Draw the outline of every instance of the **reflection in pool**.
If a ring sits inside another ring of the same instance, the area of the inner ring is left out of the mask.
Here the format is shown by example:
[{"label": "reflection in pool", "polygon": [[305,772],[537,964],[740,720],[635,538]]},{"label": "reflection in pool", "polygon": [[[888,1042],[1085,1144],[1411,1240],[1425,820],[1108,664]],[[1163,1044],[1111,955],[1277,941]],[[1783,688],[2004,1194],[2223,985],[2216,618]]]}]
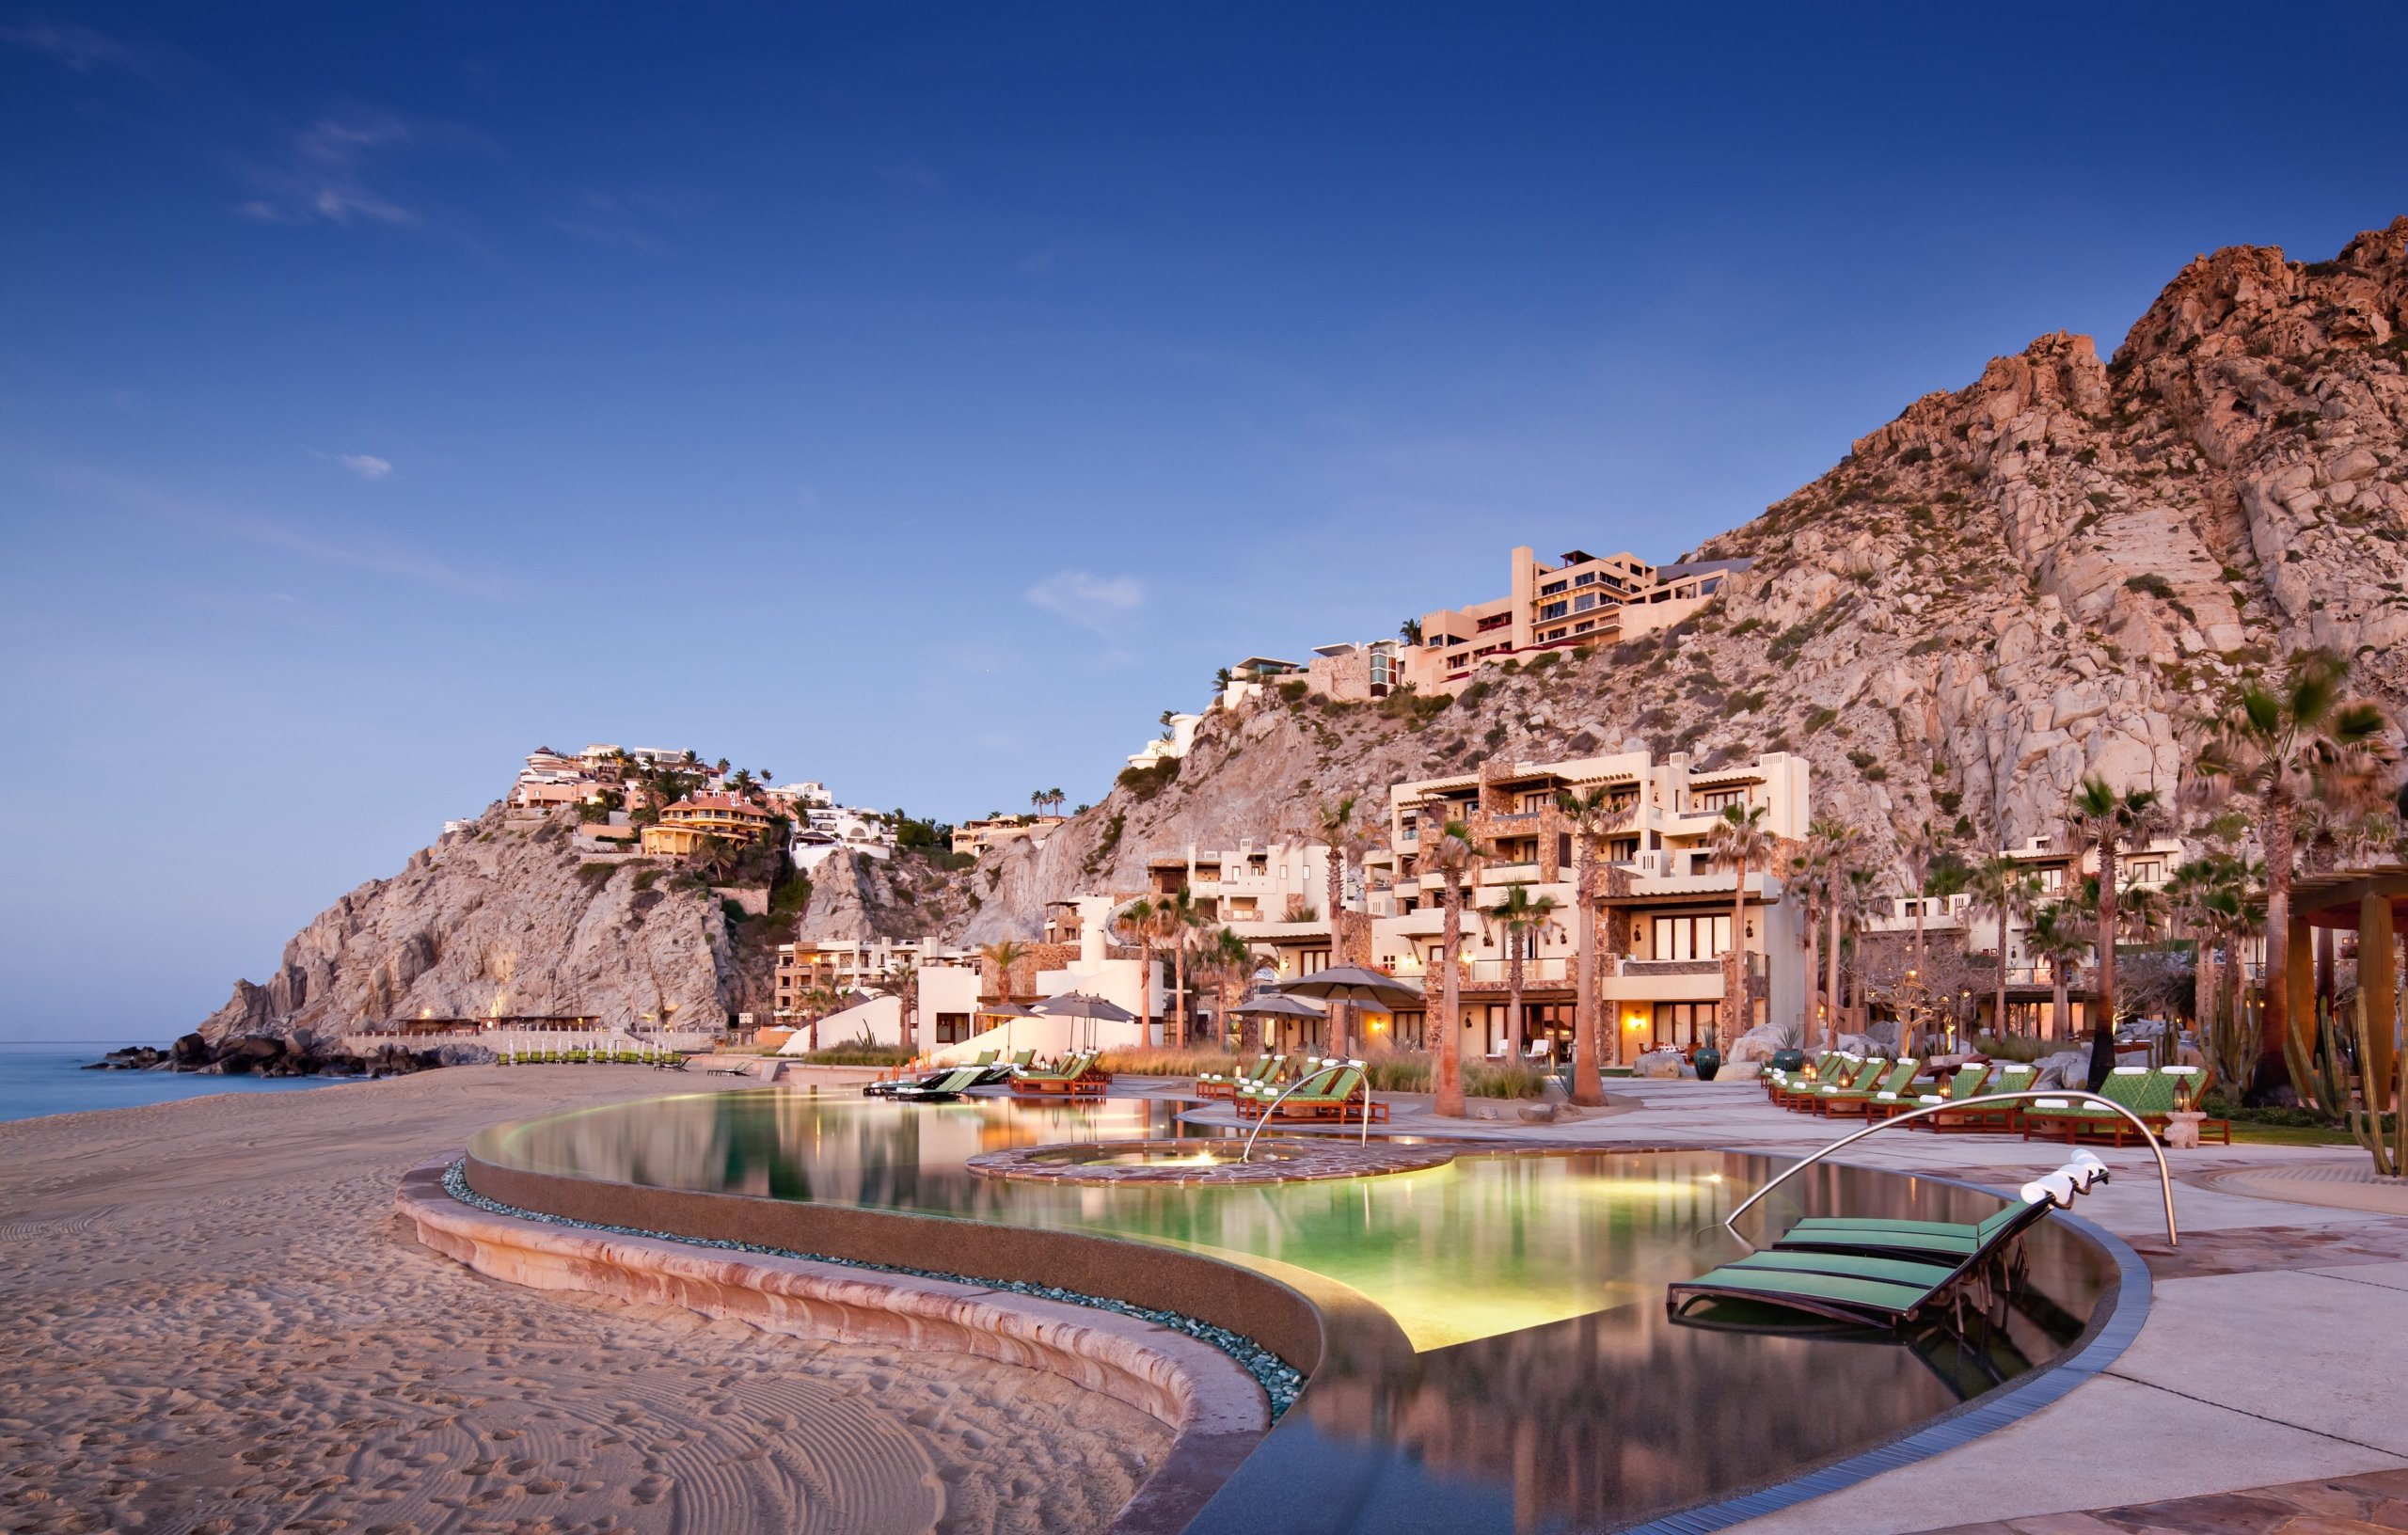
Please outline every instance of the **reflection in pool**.
[{"label": "reflection in pool", "polygon": [[[964,1165],[974,1154],[1025,1146],[1178,1136],[1177,1103],[1130,1099],[1034,1106],[988,1098],[917,1106],[772,1087],[612,1105],[486,1131],[470,1148],[480,1160],[514,1168],[653,1186],[900,1210],[1171,1244],[1284,1277],[1300,1272],[1347,1287],[1383,1311],[1410,1348],[1337,1348],[1299,1402],[1192,1527],[1261,1532],[1608,1528],[1781,1478],[1886,1439],[2055,1355],[2081,1332],[2114,1270],[2097,1251],[2051,1221],[2026,1244],[2032,1286],[2003,1329],[1971,1342],[1936,1332],[1910,1337],[1825,1328],[1767,1333],[1676,1325],[1665,1317],[1664,1288],[1745,1251],[1719,1224],[1766,1172],[1759,1158],[1718,1152],[1465,1155],[1438,1167],[1365,1179],[1248,1185],[1070,1185],[981,1179]],[[1999,1207],[1996,1198],[1930,1180],[1828,1165],[1783,1187],[1774,1221],[1809,1210],[1972,1221]]]}]

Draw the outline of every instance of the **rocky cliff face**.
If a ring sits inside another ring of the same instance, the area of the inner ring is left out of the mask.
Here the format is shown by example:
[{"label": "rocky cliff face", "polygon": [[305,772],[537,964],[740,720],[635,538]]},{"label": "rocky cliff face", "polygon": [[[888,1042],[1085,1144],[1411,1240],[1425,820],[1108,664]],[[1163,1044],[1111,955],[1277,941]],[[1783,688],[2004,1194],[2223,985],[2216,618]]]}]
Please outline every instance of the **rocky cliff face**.
[{"label": "rocky cliff face", "polygon": [[2398,707],[2408,693],[2408,217],[2353,241],[2333,261],[2293,263],[2273,248],[2240,247],[2197,259],[2178,275],[2106,364],[2086,337],[2054,334],[1989,365],[1970,388],[1925,396],[1814,483],[1687,558],[1755,557],[1720,603],[1671,633],[1505,676],[1429,720],[1309,701],[1209,718],[1177,779],[1146,797],[1124,785],[1036,848],[1017,844],[990,857],[971,880],[982,903],[964,930],[978,941],[1035,932],[1043,900],[1082,889],[1137,890],[1147,856],[1303,827],[1315,801],[1422,773],[1466,770],[1492,753],[1528,759],[1642,743],[1710,758],[1787,749],[1813,761],[1816,804],[1882,841],[1929,819],[1978,844],[2011,844],[2052,827],[2084,773],[2173,789],[2194,721],[2242,673],[2314,644],[2352,656],[2362,688]]},{"label": "rocky cliff face", "polygon": [[[805,939],[938,936],[976,942],[1038,934],[1044,901],[1084,892],[1140,890],[1149,856],[1305,831],[1317,803],[1410,778],[1473,769],[1490,755],[1527,760],[1644,746],[1719,758],[1787,749],[1811,759],[1816,805],[1882,841],[1930,820],[1979,846],[2011,844],[2051,827],[2083,774],[2173,788],[2192,723],[2241,673],[2315,644],[2353,656],[2362,687],[2398,707],[2408,693],[2408,217],[2313,265],[2248,246],[2196,259],[2177,277],[2105,364],[2086,338],[2053,334],[1989,365],[1971,387],[1920,399],[1819,479],[1688,557],[1754,556],[1719,603],[1675,630],[1587,656],[1564,655],[1491,680],[1441,712],[1275,700],[1242,716],[1213,711],[1173,779],[1117,788],[1038,846],[1016,842],[958,875],[923,857],[823,867],[800,925]],[[694,1021],[768,1006],[769,934],[748,934],[737,960],[718,905],[665,870],[582,873],[564,827],[513,831],[495,814],[345,897],[295,938],[267,986],[241,983],[206,1035],[325,1033],[416,1013],[573,1011],[632,1017],[673,999]]]},{"label": "rocky cliff face", "polygon": [[345,894],[287,943],[278,971],[263,985],[239,980],[230,1002],[199,1027],[212,1047],[241,1036],[322,1043],[368,1024],[420,1016],[588,1013],[621,1021],[678,1003],[677,1021],[707,1027],[721,1021],[743,982],[730,958],[725,920],[717,901],[661,863],[593,862],[574,851],[564,820],[515,828],[497,811],[418,853],[391,878],[371,881]]}]

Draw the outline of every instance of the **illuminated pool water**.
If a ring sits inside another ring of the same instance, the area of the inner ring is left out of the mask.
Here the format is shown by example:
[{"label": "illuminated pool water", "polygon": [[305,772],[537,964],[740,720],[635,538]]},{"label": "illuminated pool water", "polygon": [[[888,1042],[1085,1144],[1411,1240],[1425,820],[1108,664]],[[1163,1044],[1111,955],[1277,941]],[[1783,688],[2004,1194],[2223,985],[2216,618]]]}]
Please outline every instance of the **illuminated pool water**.
[{"label": "illuminated pool water", "polygon": [[[1680,1325],[1665,1316],[1664,1288],[1746,1251],[1719,1223],[1769,1171],[1753,1156],[1704,1151],[1460,1155],[1446,1165],[1371,1178],[1238,1186],[1064,1185],[977,1177],[969,1158],[1015,1147],[1177,1137],[1179,1104],[1133,1098],[1030,1106],[994,1098],[915,1105],[771,1087],[618,1104],[497,1128],[477,1138],[471,1155],[499,1167],[643,1186],[891,1210],[1164,1244],[1361,1298],[1383,1325],[1358,1330],[1192,1529],[1259,1532],[1612,1528],[1773,1480],[1885,1441],[2056,1356],[2081,1334],[2115,1271],[2087,1244],[2046,1223],[2027,1245],[2031,1283],[2002,1328],[1967,1338],[1808,1328],[1771,1333]],[[1775,1230],[1798,1213],[1832,1211],[1970,1222],[1998,1208],[1998,1199],[1955,1184],[1829,1165],[1787,1185],[1769,1204]]]}]

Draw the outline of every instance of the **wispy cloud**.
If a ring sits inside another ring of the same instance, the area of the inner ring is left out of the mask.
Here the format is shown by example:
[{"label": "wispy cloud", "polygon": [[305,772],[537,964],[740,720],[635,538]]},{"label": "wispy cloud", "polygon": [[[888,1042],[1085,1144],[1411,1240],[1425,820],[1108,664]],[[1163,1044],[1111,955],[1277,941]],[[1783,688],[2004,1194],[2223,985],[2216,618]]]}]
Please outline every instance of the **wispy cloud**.
[{"label": "wispy cloud", "polygon": [[364,480],[376,480],[392,474],[394,467],[389,461],[372,454],[357,453],[340,453],[332,455],[334,461]]},{"label": "wispy cloud", "polygon": [[651,191],[601,191],[589,189],[581,194],[572,211],[553,220],[557,227],[572,237],[653,255],[661,247],[657,226],[691,219],[702,212],[706,199],[686,194]]},{"label": "wispy cloud", "polygon": [[301,224],[322,220],[344,226],[362,221],[404,228],[424,222],[423,212],[371,182],[376,169],[401,151],[422,146],[456,147],[479,142],[474,135],[453,126],[408,121],[386,113],[324,118],[294,135],[275,161],[249,168],[248,175],[259,195],[238,205],[245,215],[270,223]]},{"label": "wispy cloud", "polygon": [[79,25],[45,23],[0,28],[0,42],[48,55],[62,66],[80,74],[91,74],[105,69],[122,70],[147,79],[152,77],[154,61],[148,50],[137,48],[111,36]]},{"label": "wispy cloud", "polygon": [[1137,579],[1129,576],[1101,577],[1085,571],[1064,571],[1037,583],[1023,593],[1024,601],[1074,625],[1102,634],[1116,622],[1144,606],[1145,589]]},{"label": "wispy cloud", "polygon": [[191,498],[82,466],[65,465],[52,470],[49,477],[60,489],[133,514],[177,524],[211,536],[281,551],[330,567],[346,569],[479,598],[500,596],[492,581],[458,569],[424,552],[371,532],[349,538],[332,536],[265,516],[230,512]]}]

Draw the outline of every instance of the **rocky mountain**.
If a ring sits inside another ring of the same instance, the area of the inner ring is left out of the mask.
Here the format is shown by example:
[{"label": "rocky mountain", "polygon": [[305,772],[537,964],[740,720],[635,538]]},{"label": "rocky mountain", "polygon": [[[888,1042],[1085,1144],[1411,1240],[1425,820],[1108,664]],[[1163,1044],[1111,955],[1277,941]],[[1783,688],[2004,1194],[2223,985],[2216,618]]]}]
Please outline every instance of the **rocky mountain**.
[{"label": "rocky mountain", "polygon": [[1317,800],[1506,754],[1526,760],[1642,742],[1712,758],[1786,749],[1812,759],[1817,805],[1882,840],[1930,819],[1974,842],[2004,846],[2051,828],[2083,774],[2174,788],[2194,721],[2242,673],[2317,645],[2353,657],[2360,687],[2398,707],[2408,694],[2408,216],[2352,241],[2334,260],[2302,264],[2269,247],[2235,247],[2196,259],[2176,277],[2104,364],[2088,338],[2054,333],[1989,364],[1970,387],[1921,398],[1814,482],[1683,558],[1754,557],[1721,602],[1666,634],[1499,675],[1438,713],[1276,699],[1244,716],[1214,710],[1172,782],[1123,784],[1045,843],[1004,848],[971,877],[973,940],[1034,933],[1043,901],[1080,889],[1137,890],[1148,855],[1302,827]]},{"label": "rocky mountain", "polygon": [[399,1018],[594,1013],[623,1020],[679,1004],[678,1021],[711,1027],[746,988],[732,957],[726,917],[716,896],[662,862],[592,860],[575,850],[564,816],[526,826],[496,810],[416,854],[393,878],[369,881],[341,897],[286,943],[281,964],[265,985],[239,980],[228,1004],[199,1026],[202,1038],[215,1050],[236,1037],[282,1038],[303,1051],[370,1023]]},{"label": "rocky mountain", "polygon": [[[2225,249],[2184,267],[2103,364],[2087,338],[2056,333],[1990,363],[1969,387],[1919,399],[1813,483],[1684,558],[1754,557],[1719,602],[1677,628],[1614,647],[1498,670],[1450,704],[1400,697],[1376,705],[1275,696],[1244,713],[1212,712],[1185,759],[1161,773],[1133,775],[1040,845],[1011,843],[965,871],[925,854],[823,864],[798,926],[803,938],[1035,936],[1047,899],[1142,887],[1149,856],[1305,831],[1319,802],[1504,756],[1527,760],[1644,745],[1718,758],[1786,749],[1812,760],[1816,805],[1882,841],[1933,820],[1976,846],[2011,844],[2049,828],[2083,774],[2174,787],[2194,720],[2241,674],[2314,644],[2353,656],[2361,687],[2398,708],[2408,700],[2408,217],[2309,264],[2259,246]],[[766,1008],[776,931],[762,918],[732,934],[717,899],[674,868],[611,866],[579,859],[564,824],[515,828],[497,811],[341,900],[295,937],[268,984],[241,983],[204,1036],[336,1034],[365,1021],[433,1013],[594,1011],[630,1017],[674,999],[695,1021]]]}]

